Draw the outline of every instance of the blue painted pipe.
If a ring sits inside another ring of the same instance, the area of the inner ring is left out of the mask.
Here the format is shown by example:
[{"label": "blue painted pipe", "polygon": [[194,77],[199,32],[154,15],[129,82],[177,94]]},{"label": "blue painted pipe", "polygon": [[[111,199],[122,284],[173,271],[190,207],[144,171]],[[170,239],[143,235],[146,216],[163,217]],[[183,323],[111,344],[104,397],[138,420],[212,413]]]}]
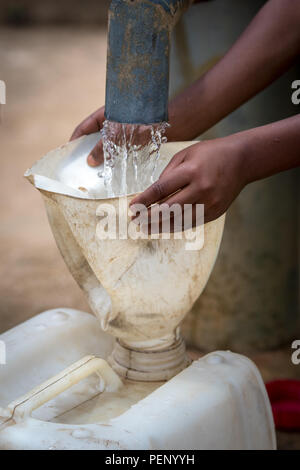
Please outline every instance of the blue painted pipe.
[{"label": "blue painted pipe", "polygon": [[108,45],[107,60],[106,91],[105,115],[108,120],[124,123],[149,124],[168,120],[169,59],[170,37],[172,29],[182,13],[190,4],[192,0],[112,0],[109,11]]}]

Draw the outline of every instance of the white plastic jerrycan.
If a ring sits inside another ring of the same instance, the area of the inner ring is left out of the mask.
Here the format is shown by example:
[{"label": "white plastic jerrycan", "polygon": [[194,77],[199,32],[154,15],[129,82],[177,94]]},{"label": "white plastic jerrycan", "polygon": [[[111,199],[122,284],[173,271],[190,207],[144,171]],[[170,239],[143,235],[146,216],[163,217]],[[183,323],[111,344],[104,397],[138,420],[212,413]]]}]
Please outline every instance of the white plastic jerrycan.
[{"label": "white plastic jerrycan", "polygon": [[222,351],[211,353],[194,362],[167,382],[139,382],[119,378],[106,361],[114,346],[114,340],[102,331],[96,319],[89,314],[69,309],[57,309],[40,314],[0,336],[7,346],[7,365],[0,368],[0,449],[235,449],[274,449],[276,445],[272,414],[265,388],[258,370],[252,362],[241,355]]}]

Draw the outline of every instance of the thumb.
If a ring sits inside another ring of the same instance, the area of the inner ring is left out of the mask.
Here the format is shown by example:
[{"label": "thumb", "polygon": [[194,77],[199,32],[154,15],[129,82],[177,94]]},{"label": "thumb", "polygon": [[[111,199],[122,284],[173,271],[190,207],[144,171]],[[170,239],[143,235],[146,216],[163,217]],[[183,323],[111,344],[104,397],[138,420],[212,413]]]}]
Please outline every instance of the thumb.
[{"label": "thumb", "polygon": [[103,150],[103,145],[102,140],[100,140],[93,149],[90,153],[87,158],[87,162],[89,166],[94,167],[98,166],[103,163],[104,159]]}]

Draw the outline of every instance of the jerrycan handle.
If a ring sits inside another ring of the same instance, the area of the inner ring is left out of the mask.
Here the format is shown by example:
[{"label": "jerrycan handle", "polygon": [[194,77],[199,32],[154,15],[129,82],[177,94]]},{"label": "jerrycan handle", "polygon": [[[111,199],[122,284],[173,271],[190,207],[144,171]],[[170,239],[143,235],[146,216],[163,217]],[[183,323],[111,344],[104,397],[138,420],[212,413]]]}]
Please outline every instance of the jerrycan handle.
[{"label": "jerrycan handle", "polygon": [[23,419],[29,416],[33,411],[41,406],[80,381],[94,373],[98,374],[104,382],[104,390],[111,392],[116,391],[122,386],[122,382],[117,374],[113,370],[105,360],[91,355],[88,355],[71,365],[55,376],[39,385],[21,397],[10,403],[7,408],[11,413],[11,418]]}]

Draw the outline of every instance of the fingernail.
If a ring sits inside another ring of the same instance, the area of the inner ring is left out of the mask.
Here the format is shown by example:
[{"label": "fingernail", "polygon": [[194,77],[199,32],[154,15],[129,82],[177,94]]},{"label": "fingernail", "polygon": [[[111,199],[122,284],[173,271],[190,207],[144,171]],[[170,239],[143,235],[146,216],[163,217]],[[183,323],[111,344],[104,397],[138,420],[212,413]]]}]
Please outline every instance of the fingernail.
[{"label": "fingernail", "polygon": [[87,160],[88,166],[89,164],[92,168],[93,167],[99,166],[99,164],[94,158],[91,154],[89,156],[88,154]]}]

